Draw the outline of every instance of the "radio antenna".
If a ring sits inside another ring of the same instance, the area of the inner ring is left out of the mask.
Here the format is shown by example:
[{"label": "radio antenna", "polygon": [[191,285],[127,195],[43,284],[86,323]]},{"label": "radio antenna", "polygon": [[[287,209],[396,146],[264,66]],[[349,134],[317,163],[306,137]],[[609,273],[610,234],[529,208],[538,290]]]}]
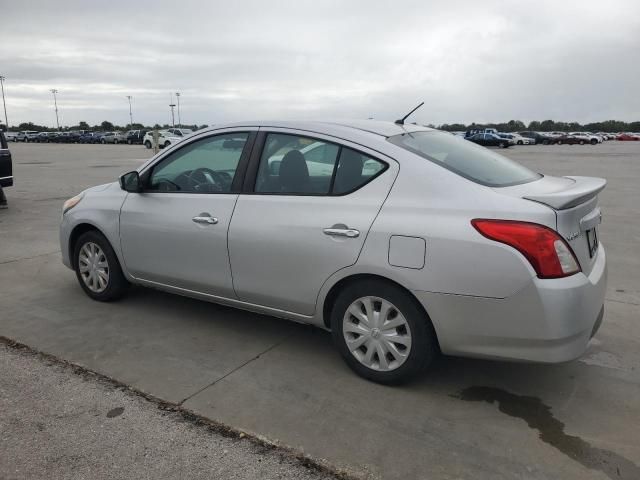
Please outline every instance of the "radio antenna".
[{"label": "radio antenna", "polygon": [[413,109],[406,115],[401,119],[396,120],[394,123],[400,125],[404,125],[404,121],[413,113],[425,103],[423,102],[420,103],[420,104]]}]

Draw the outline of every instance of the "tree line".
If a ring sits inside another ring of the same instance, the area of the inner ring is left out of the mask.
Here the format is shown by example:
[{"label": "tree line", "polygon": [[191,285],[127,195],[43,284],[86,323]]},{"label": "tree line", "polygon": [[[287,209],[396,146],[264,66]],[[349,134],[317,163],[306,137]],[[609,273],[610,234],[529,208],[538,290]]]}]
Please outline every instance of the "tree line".
[{"label": "tree line", "polygon": [[501,132],[538,131],[544,132],[559,131],[567,132],[574,131],[605,132],[623,132],[627,131],[640,132],[640,121],[626,122],[615,120],[606,120],[606,121],[581,124],[577,122],[565,122],[550,120],[537,121],[532,121],[527,124],[519,120],[511,120],[503,123],[488,123],[484,124],[474,123],[467,125],[460,123],[448,124],[444,124],[434,127],[442,130],[451,131],[464,131],[476,128],[494,128]]}]

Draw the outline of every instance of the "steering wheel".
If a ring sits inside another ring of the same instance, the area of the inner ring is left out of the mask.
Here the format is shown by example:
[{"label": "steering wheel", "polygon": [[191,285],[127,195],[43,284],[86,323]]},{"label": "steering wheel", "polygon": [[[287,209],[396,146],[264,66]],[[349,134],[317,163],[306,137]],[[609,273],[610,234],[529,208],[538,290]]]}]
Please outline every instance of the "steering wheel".
[{"label": "steering wheel", "polygon": [[192,188],[196,191],[223,191],[224,183],[217,172],[205,167],[201,167],[196,169],[195,169],[188,173],[186,172],[188,176],[188,182],[191,188]]}]

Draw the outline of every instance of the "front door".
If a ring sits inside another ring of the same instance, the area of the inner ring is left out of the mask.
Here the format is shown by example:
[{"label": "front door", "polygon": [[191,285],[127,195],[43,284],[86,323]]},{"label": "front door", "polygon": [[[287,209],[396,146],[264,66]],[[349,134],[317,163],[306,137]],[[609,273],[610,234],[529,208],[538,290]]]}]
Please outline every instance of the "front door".
[{"label": "front door", "polygon": [[313,315],[320,287],[333,273],[356,262],[368,232],[390,189],[399,169],[394,161],[376,159],[360,147],[359,151],[326,139],[328,137],[314,138],[284,130],[267,134],[259,161],[253,192],[242,194],[238,200],[229,231],[229,249],[235,289],[240,300],[305,315]]},{"label": "front door", "polygon": [[234,298],[227,246],[227,232],[238,196],[236,186],[250,145],[248,132],[235,132],[214,135],[192,141],[168,154],[142,175],[145,187],[143,193],[129,193],[122,207],[120,218],[120,235],[124,261],[129,272],[137,278],[157,283],[199,292]]}]

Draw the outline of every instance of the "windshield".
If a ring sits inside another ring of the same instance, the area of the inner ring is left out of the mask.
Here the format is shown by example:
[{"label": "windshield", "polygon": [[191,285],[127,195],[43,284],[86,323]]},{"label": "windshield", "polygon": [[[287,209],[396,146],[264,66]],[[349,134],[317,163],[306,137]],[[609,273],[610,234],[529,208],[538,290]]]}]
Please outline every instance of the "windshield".
[{"label": "windshield", "polygon": [[406,133],[387,138],[390,142],[437,164],[463,177],[480,184],[495,187],[501,187],[530,182],[540,178],[540,174],[536,173],[513,161],[493,151],[469,141],[449,134],[435,131]]}]

